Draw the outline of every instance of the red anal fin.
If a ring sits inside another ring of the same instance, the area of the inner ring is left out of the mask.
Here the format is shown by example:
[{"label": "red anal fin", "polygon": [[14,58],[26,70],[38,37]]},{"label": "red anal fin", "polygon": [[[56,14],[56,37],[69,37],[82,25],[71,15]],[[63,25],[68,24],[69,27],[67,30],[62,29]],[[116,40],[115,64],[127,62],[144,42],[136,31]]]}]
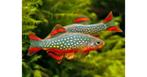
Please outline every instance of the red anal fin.
[{"label": "red anal fin", "polygon": [[49,52],[51,52],[55,54],[60,55],[64,54],[64,50],[54,48],[50,48],[46,50]]},{"label": "red anal fin", "polygon": [[113,26],[106,29],[109,31],[113,31],[118,32],[122,32],[122,31],[119,27],[115,26]]},{"label": "red anal fin", "polygon": [[51,52],[58,55],[62,55],[66,53],[71,53],[76,52],[78,51],[74,49],[68,50],[63,50],[55,48],[54,48],[45,49],[49,52]]},{"label": "red anal fin", "polygon": [[41,48],[35,47],[30,47],[28,50],[28,54],[29,56],[34,54],[41,50]]},{"label": "red anal fin", "polygon": [[29,39],[32,40],[37,40],[38,41],[42,39],[38,37],[33,33],[30,33],[29,35]]},{"label": "red anal fin", "polygon": [[48,55],[52,57],[53,59],[58,60],[62,60],[63,59],[63,55],[59,56],[50,52],[48,52]]},{"label": "red anal fin", "polygon": [[112,20],[113,16],[112,11],[110,12],[109,13],[107,16],[103,21],[105,23],[106,23]]},{"label": "red anal fin", "polygon": [[53,36],[59,33],[63,33],[66,32],[65,28],[63,27],[59,24],[57,24],[57,26],[56,24],[54,28],[51,32],[51,36]]}]

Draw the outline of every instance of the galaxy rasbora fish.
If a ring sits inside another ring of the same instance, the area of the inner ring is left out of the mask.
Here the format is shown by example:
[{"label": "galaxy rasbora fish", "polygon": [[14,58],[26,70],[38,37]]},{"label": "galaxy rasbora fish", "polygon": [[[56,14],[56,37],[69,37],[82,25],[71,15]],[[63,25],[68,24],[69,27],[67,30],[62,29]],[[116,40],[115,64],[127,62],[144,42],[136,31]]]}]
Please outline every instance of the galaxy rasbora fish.
[{"label": "galaxy rasbora fish", "polygon": [[[94,36],[98,36],[98,33],[101,31],[105,30],[118,32],[122,32],[122,31],[118,26],[114,25],[113,15],[111,11],[103,21],[99,23],[86,25],[82,24],[73,24],[64,26],[64,28],[65,28],[67,32],[76,33],[80,33],[89,34]],[[62,25],[58,24],[54,27],[58,27]],[[50,36],[51,35],[47,36],[50,37]]]},{"label": "galaxy rasbora fish", "polygon": [[66,54],[75,53],[81,53],[86,54],[90,51],[92,50],[96,50],[102,47],[103,47],[104,43],[104,41],[100,39],[93,36],[87,34],[77,33],[70,33],[66,32],[64,28],[57,28],[52,31],[51,36],[50,38],[42,39],[38,37],[33,33],[30,33],[29,36],[30,40],[30,44],[31,44],[29,49],[28,50],[28,54],[30,55],[36,53],[40,50],[42,49],[47,51],[48,55],[57,60],[61,60]]},{"label": "galaxy rasbora fish", "polygon": [[118,32],[122,32],[122,30],[117,26],[115,26],[113,18],[113,15],[111,11],[103,21],[99,23],[86,25],[82,24],[75,24],[67,25],[64,27],[67,31],[68,32],[74,32],[75,34],[75,32],[88,34],[93,35],[97,35],[98,33],[99,32],[105,30]]}]

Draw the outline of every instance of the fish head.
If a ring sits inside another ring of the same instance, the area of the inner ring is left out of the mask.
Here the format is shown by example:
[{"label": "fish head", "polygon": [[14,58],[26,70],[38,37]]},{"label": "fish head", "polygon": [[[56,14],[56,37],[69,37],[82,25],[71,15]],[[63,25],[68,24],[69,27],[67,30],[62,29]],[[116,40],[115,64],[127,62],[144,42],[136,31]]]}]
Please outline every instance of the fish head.
[{"label": "fish head", "polygon": [[105,44],[106,43],[102,40],[96,37],[92,38],[92,39],[88,45],[89,48],[92,49],[96,50],[99,49],[103,48],[103,47]]}]

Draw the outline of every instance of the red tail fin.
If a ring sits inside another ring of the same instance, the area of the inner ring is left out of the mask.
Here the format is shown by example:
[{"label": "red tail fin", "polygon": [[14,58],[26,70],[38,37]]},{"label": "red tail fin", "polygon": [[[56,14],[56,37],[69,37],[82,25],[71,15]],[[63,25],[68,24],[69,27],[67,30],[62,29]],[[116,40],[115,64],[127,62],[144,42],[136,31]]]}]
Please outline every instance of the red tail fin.
[{"label": "red tail fin", "polygon": [[122,31],[119,27],[115,26],[113,26],[106,29],[109,31],[113,31],[118,32],[122,32]]},{"label": "red tail fin", "polygon": [[42,39],[38,37],[33,33],[30,33],[29,35],[29,39],[31,40],[35,40],[38,41]]},{"label": "red tail fin", "polygon": [[112,11],[110,12],[109,13],[107,16],[103,21],[105,23],[106,23],[112,20],[113,16]]},{"label": "red tail fin", "polygon": [[[31,55],[36,53],[42,49],[38,47],[30,47],[28,50],[28,55]],[[29,35],[29,39],[32,40],[38,41],[42,39],[38,37],[33,33],[30,33]]]},{"label": "red tail fin", "polygon": [[28,54],[26,55],[30,55],[29,56],[34,54],[41,50],[41,48],[35,47],[30,47],[28,50]]}]

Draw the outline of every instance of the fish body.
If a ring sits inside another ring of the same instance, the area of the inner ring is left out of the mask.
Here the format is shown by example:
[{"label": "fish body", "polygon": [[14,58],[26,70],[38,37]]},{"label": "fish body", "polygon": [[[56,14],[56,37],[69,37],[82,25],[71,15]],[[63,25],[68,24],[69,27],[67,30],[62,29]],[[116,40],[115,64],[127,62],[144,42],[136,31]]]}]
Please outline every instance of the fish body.
[{"label": "fish body", "polygon": [[[113,18],[113,15],[111,11],[103,21],[99,23],[86,25],[87,24],[81,24],[77,23],[79,24],[73,24],[67,25],[63,28],[65,28],[67,32],[76,33],[81,33],[88,34],[92,35],[97,36],[99,32],[105,30],[118,32],[122,32],[122,30],[117,26],[115,26]],[[80,20],[81,22],[81,19],[78,19],[78,22]]]},{"label": "fish body", "polygon": [[[122,30],[117,26],[115,26],[112,13],[111,11],[103,21],[99,23],[86,25],[84,24],[78,24],[80,23],[76,24],[73,24],[67,25],[63,27],[63,26],[59,24],[55,25],[54,29],[53,30],[54,31],[50,31],[54,34],[57,34],[59,32],[54,30],[55,29],[58,29],[62,31],[63,29],[67,32],[72,33],[80,33],[92,35],[97,37],[98,36],[100,35],[98,33],[101,31],[108,30],[109,31],[122,32]],[[82,18],[83,19],[79,18],[78,18],[76,22],[80,22],[89,20],[88,18],[87,20]],[[50,38],[51,34],[50,34],[45,38]],[[60,28],[62,29],[59,29]]]},{"label": "fish body", "polygon": [[101,39],[91,36],[87,34],[77,33],[70,33],[66,32],[68,33],[62,33],[64,34],[57,35],[52,38],[46,39],[40,39],[36,36],[33,34],[31,34],[29,35],[30,39],[31,45],[29,49],[29,54],[31,54],[35,52],[35,53],[42,49],[46,50],[49,55],[53,58],[57,60],[61,60],[63,58],[64,54],[69,53],[87,53],[92,50],[96,50],[100,48],[104,45],[104,41],[101,40]]},{"label": "fish body", "polygon": [[74,24],[65,26],[65,29],[69,32],[75,33],[78,32],[76,33],[81,33],[93,35],[98,35],[98,31],[99,32],[103,30],[106,30],[109,26],[109,25],[102,23],[99,23],[95,24],[86,25],[80,24]]},{"label": "fish body", "polygon": [[40,41],[33,41],[35,40],[31,41],[32,43],[32,45],[30,46],[34,47],[49,48],[55,48],[68,50],[77,48],[81,48],[86,46],[92,43],[95,43],[97,41],[98,42],[102,40],[99,39],[86,34],[76,33],[65,33],[59,36],[53,37],[55,38],[48,39],[44,39]]}]

